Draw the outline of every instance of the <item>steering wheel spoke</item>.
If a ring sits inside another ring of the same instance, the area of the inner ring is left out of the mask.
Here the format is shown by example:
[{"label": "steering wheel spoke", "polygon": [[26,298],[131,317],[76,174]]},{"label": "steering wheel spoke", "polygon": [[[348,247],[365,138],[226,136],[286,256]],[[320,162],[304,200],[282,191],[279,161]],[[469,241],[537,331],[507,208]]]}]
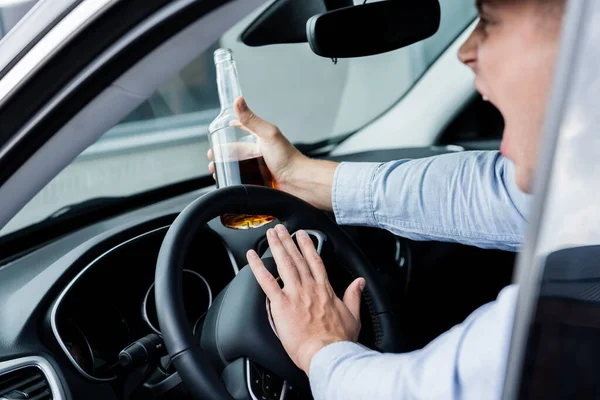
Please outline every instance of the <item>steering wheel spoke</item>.
[{"label": "steering wheel spoke", "polygon": [[263,400],[285,400],[288,389],[288,383],[276,374],[258,365],[248,358],[245,358],[245,369],[248,389],[252,399]]},{"label": "steering wheel spoke", "polygon": [[225,385],[235,399],[266,400],[297,400],[301,399],[305,400],[311,398],[311,396],[309,388],[300,389],[291,385],[283,378],[253,361],[249,357],[244,357],[233,362],[226,367],[222,374],[222,378]]}]

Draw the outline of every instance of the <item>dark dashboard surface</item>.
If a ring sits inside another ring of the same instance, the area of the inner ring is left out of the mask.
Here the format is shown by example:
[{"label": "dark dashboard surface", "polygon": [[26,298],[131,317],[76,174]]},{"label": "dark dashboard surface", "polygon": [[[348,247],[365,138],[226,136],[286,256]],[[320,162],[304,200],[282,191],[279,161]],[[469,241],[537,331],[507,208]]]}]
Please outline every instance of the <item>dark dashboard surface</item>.
[{"label": "dark dashboard surface", "polygon": [[[121,398],[114,388],[115,376],[121,376],[115,357],[123,347],[149,333],[159,331],[152,306],[151,289],[158,250],[168,227],[182,209],[198,197],[214,189],[209,187],[99,222],[62,237],[0,268],[0,302],[3,306],[0,315],[0,361],[28,355],[42,355],[54,366],[73,398]],[[234,276],[237,270],[245,265],[245,253],[250,247],[260,251],[264,246],[264,232],[272,225],[245,231],[225,228],[217,218],[196,238],[197,242],[187,256],[186,268],[189,272],[189,288],[183,290],[192,293],[189,312],[190,323],[194,325],[200,320],[210,301]],[[378,229],[348,227],[348,233],[354,237],[389,285],[392,295],[398,294],[399,310],[405,308],[402,297],[408,285],[412,258],[421,253],[433,264],[437,262],[422,245],[409,242]],[[416,158],[448,152],[447,148],[434,148],[362,153],[334,158],[355,161],[382,161],[404,158]],[[445,257],[462,256],[453,246],[441,248]],[[513,257],[501,255],[495,262],[510,263]],[[481,250],[471,249],[471,256],[483,257]],[[492,296],[486,293],[478,301]],[[464,305],[465,310],[473,305]]]},{"label": "dark dashboard surface", "polygon": [[[161,244],[168,227],[164,226],[135,237],[111,249],[88,265],[63,291],[51,308],[51,321],[52,333],[75,368],[91,381],[111,381],[125,374],[118,362],[118,354],[129,344],[153,332],[160,335],[153,289],[155,266]],[[230,253],[218,235],[209,229],[204,229],[196,238],[186,258],[182,291],[189,324],[198,334],[202,320],[213,299],[234,277],[238,268],[229,257]]]}]

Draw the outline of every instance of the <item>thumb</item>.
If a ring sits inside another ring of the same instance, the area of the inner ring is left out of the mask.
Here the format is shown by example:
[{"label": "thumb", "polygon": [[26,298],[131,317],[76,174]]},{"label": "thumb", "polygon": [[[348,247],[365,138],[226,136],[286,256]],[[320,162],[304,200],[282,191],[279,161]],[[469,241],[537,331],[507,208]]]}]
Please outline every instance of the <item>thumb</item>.
[{"label": "thumb", "polygon": [[360,308],[361,298],[362,292],[366,284],[365,278],[358,278],[352,282],[346,290],[343,297],[343,302],[350,311],[356,320],[360,322]]},{"label": "thumb", "polygon": [[252,111],[248,106],[244,98],[240,96],[235,100],[234,106],[238,120],[245,127],[256,134],[260,137],[273,137],[279,133],[279,129],[274,125],[262,119],[252,112]]}]

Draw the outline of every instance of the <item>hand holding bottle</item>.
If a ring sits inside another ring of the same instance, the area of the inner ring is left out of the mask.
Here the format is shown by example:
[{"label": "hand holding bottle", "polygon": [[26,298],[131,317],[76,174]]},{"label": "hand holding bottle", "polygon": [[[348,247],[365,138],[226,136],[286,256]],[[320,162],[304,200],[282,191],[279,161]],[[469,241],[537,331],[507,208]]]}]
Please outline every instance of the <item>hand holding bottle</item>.
[{"label": "hand holding bottle", "polygon": [[[276,187],[283,190],[288,182],[288,177],[296,167],[309,160],[294,147],[280,131],[277,127],[255,115],[248,107],[243,97],[238,97],[234,104],[234,110],[238,118],[230,124],[236,126],[243,130],[257,136],[257,140],[258,150],[263,157],[275,182]],[[245,154],[249,154],[253,152],[249,145],[237,143],[236,153]],[[213,174],[215,171],[215,167],[212,161],[208,167]],[[208,154],[209,159],[213,159],[212,150]]]},{"label": "hand holding bottle", "polygon": [[237,184],[252,184],[273,187],[301,198],[319,208],[326,210],[332,210],[331,193],[333,178],[337,164],[332,162],[310,159],[295,148],[276,126],[258,117],[248,106],[242,95],[236,64],[230,49],[217,49],[214,54],[221,111],[209,127],[209,137],[211,145],[208,156],[211,161],[209,168],[216,180],[218,188]]},{"label": "hand holding bottle", "polygon": [[[266,164],[274,180],[275,188],[284,191],[301,198],[319,208],[325,210],[332,211],[331,192],[335,170],[338,164],[334,162],[310,159],[298,151],[281,132],[276,126],[262,119],[251,110],[242,96],[235,99],[234,108],[237,118],[232,124],[238,126],[245,131],[250,132],[258,137],[258,146]],[[209,166],[211,173],[215,173],[215,164],[210,161]],[[208,158],[213,161],[213,154],[209,149]]]}]

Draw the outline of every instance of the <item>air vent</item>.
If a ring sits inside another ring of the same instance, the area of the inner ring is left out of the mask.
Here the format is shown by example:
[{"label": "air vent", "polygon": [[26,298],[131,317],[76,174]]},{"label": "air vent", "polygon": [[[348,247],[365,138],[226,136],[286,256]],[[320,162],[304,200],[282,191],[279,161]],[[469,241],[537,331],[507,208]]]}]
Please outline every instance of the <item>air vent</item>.
[{"label": "air vent", "polygon": [[39,368],[31,366],[22,368],[0,375],[0,400],[26,399],[31,400],[49,400],[53,398],[49,385],[42,370]]}]

